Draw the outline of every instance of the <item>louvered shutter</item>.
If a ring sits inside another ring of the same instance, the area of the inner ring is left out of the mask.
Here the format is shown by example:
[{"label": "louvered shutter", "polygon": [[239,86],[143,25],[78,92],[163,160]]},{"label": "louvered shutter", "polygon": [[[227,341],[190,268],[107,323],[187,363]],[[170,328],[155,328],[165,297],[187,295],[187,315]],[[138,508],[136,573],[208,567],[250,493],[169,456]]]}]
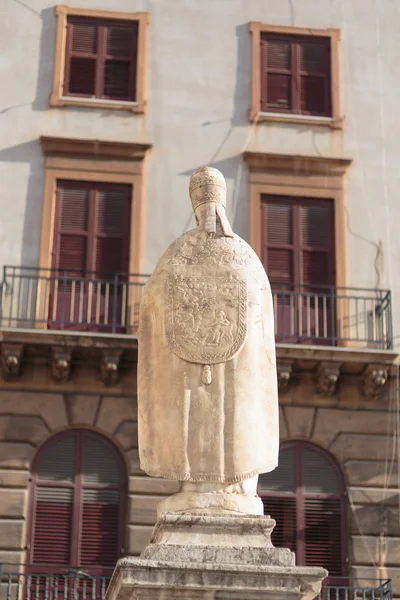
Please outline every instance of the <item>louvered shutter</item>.
[{"label": "louvered shutter", "polygon": [[51,565],[51,572],[65,572],[60,568],[72,565],[85,567],[90,573],[100,575],[109,575],[120,555],[124,505],[124,495],[126,491],[126,478],[121,460],[116,450],[102,437],[93,433],[81,430],[64,434],[52,441],[42,450],[36,468],[35,483],[33,497],[32,545],[30,559],[33,568],[40,563]]},{"label": "louvered shutter", "polygon": [[322,37],[312,37],[264,33],[261,37],[260,51],[261,77],[261,110],[265,111],[322,116],[331,116],[331,94],[330,49],[330,39]]},{"label": "louvered shutter", "polygon": [[66,53],[66,59],[64,93],[72,95],[91,97],[96,95],[96,79],[98,47],[99,27],[95,22],[69,18],[67,28]]},{"label": "louvered shutter", "polygon": [[34,526],[32,539],[31,558],[32,564],[43,564],[66,565],[71,564],[71,550],[72,528],[75,472],[77,445],[77,439],[74,435],[62,438],[53,445],[50,452],[43,454],[37,468],[37,485],[35,490],[34,507]]},{"label": "louvered shutter", "polygon": [[279,467],[270,473],[260,475],[259,480],[259,490],[264,506],[264,514],[269,515],[277,522],[272,534],[272,541],[274,546],[289,548],[295,552],[297,540],[296,511],[296,454],[294,448],[290,448],[280,454],[279,461]]},{"label": "louvered shutter", "polygon": [[345,510],[343,485],[336,470],[329,459],[320,450],[302,442],[292,442],[281,447],[278,467],[273,472],[261,475],[259,479],[259,492],[264,504],[264,513],[270,515],[276,520],[277,524],[272,535],[272,541],[276,547],[287,547],[296,553],[297,563],[301,565],[326,567],[330,574],[330,579],[347,574],[346,540],[343,536],[344,522],[346,517]]},{"label": "louvered shutter", "polygon": [[293,233],[293,216],[292,203],[285,201],[285,197],[262,196],[262,243],[263,245],[262,260],[267,272],[269,278],[272,284],[290,284],[294,283],[294,256]]},{"label": "louvered shutter", "polygon": [[331,96],[330,59],[330,40],[327,38],[319,38],[311,40],[303,41],[299,40],[298,45],[300,69],[300,106],[302,114],[308,114],[326,116],[331,116],[331,104],[330,100]]},{"label": "louvered shutter", "polygon": [[325,201],[318,203],[300,205],[301,248],[301,270],[300,277],[301,283],[305,285],[309,284],[314,286],[319,285],[334,285],[333,226],[333,202]]},{"label": "louvered shutter", "polygon": [[261,62],[263,71],[262,78],[262,96],[261,101],[263,110],[267,111],[271,110],[279,112],[292,111],[292,43],[290,39],[270,36],[264,36],[261,40]]},{"label": "louvered shutter", "polygon": [[57,257],[57,266],[60,270],[81,271],[87,268],[87,246],[88,228],[89,196],[89,189],[84,187],[71,187],[60,182],[58,187],[59,193],[60,210],[59,223]]},{"label": "louvered shutter", "polygon": [[136,96],[136,65],[137,43],[137,22],[129,25],[115,24],[106,25],[106,52],[104,82],[104,96],[111,99],[130,100],[134,100]]},{"label": "louvered shutter", "polygon": [[345,575],[345,557],[343,552],[344,544],[342,538],[342,517],[342,504],[340,484],[338,476],[331,464],[320,452],[308,447],[303,447],[301,451],[302,463],[302,475],[304,495],[304,561],[307,566],[322,566],[328,570],[330,577]]},{"label": "louvered shutter", "polygon": [[120,550],[119,545],[120,539],[120,511],[121,499],[120,495],[121,477],[121,471],[117,458],[104,443],[94,437],[86,437],[84,445],[83,476],[83,506],[81,531],[80,564],[89,566],[98,565],[114,567],[118,559]]}]

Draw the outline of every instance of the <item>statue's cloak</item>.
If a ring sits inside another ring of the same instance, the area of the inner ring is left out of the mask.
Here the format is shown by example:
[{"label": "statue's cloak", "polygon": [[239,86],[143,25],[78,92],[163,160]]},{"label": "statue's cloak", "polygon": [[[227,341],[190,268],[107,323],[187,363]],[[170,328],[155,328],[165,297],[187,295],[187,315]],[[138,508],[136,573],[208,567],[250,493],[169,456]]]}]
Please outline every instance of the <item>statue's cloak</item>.
[{"label": "statue's cloak", "polygon": [[139,322],[138,397],[139,444],[141,468],[151,476],[194,482],[237,482],[274,469],[277,465],[279,441],[278,420],[278,402],[272,295],[265,270],[251,247],[236,235],[232,238],[217,234],[212,236],[198,229],[185,234],[171,245],[162,257],[143,291]]}]

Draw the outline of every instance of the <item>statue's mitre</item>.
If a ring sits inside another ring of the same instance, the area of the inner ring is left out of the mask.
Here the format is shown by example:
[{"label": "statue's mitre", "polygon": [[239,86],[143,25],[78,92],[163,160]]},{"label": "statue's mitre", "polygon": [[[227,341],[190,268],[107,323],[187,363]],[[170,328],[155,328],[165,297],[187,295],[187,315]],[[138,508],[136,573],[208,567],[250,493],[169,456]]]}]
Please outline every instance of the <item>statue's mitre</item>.
[{"label": "statue's mitre", "polygon": [[189,192],[194,211],[195,209],[202,204],[212,202],[223,205],[226,209],[226,192],[227,190],[225,178],[219,170],[206,166],[195,171],[191,177],[190,181]]}]

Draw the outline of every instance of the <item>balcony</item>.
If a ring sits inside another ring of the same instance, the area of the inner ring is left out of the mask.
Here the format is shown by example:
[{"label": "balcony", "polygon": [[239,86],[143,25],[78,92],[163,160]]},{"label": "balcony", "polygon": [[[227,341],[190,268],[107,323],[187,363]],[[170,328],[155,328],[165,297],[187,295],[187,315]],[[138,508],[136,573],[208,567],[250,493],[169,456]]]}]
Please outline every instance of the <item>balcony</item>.
[{"label": "balcony", "polygon": [[[138,326],[138,313],[142,289],[149,275],[68,271],[10,266],[5,266],[1,294],[1,328],[40,328],[53,330],[84,331],[108,334],[122,333],[135,334]],[[275,315],[276,342],[286,344],[311,344],[327,346],[347,346],[385,350],[392,348],[391,291],[349,288],[283,285],[272,284]]]},{"label": "balcony", "polygon": [[[0,600],[104,600],[108,583],[111,576],[112,569],[107,568],[107,575],[92,575],[84,568],[67,568],[63,570],[59,566],[54,568],[48,568],[47,573],[44,567],[29,567],[22,565],[1,564],[0,569]],[[333,585],[323,585],[321,592],[315,600],[392,600],[392,586],[390,580],[368,580],[343,578],[342,583]]]}]

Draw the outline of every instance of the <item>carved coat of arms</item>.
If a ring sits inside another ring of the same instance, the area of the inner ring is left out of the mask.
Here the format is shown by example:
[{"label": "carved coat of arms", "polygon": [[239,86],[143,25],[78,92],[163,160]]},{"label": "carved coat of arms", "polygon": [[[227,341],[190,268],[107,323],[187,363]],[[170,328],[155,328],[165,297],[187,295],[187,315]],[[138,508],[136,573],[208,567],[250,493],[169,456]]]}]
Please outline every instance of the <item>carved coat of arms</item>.
[{"label": "carved coat of arms", "polygon": [[187,361],[207,365],[224,362],[233,358],[242,347],[245,342],[247,333],[247,284],[246,279],[229,277],[207,276],[192,276],[174,275],[167,278],[166,332],[168,344],[172,351],[181,358]]}]

